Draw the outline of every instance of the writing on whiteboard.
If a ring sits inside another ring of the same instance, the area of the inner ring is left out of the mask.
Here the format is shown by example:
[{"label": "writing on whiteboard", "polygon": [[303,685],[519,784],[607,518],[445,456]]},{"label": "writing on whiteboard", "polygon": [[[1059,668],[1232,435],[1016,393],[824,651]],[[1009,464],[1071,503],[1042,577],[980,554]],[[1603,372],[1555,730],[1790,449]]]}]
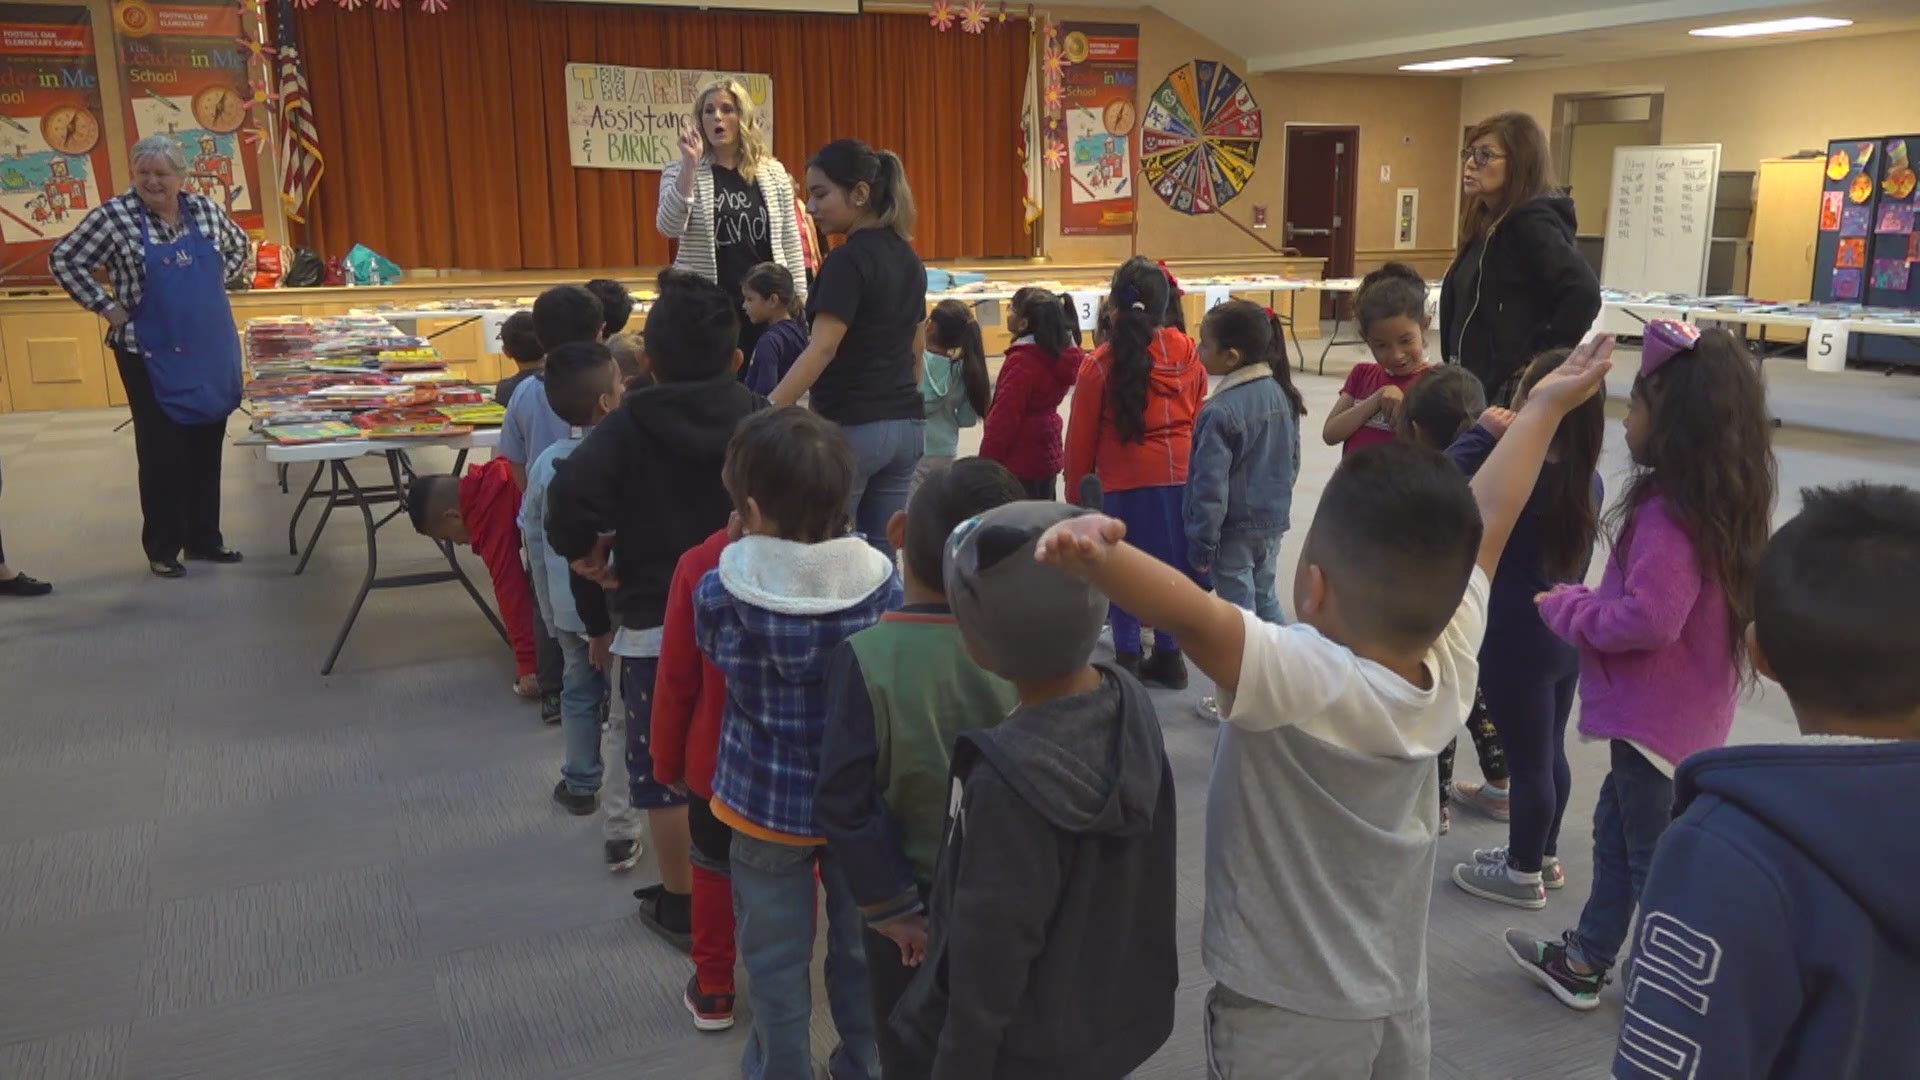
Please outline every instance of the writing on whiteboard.
[{"label": "writing on whiteboard", "polygon": [[1627,290],[1696,293],[1704,290],[1719,162],[1718,145],[1674,147],[1621,147],[1616,150],[1602,278],[1603,285]]}]

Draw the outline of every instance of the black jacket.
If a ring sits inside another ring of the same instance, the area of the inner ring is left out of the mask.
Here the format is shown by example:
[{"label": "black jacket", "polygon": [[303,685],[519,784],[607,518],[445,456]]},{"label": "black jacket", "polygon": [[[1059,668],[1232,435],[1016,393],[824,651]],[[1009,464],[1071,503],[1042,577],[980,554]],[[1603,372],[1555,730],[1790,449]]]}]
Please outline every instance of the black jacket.
[{"label": "black jacket", "polygon": [[[671,578],[680,556],[726,525],[733,505],[720,480],[726,447],[739,420],[769,405],[730,374],[710,381],[660,384],[637,390],[591,431],[572,455],[558,462],[548,493],[547,529],[550,548],[570,561],[588,554],[601,533],[614,532],[614,564],[620,583],[611,600],[620,625],[638,631],[662,626]],[[604,634],[613,628],[605,596],[599,585],[573,574],[571,585],[588,635]]]},{"label": "black jacket", "polygon": [[944,1080],[1117,1080],[1149,1058],[1172,1032],[1179,967],[1175,934],[1175,813],[1173,780],[1155,711],[1142,686],[1120,670],[1103,666],[1104,684],[1098,691],[1034,707],[1021,707],[996,727],[965,733],[955,743],[951,786],[958,796],[934,875],[928,955],[891,1019],[906,1046],[934,1061],[931,1076]]},{"label": "black jacket", "polygon": [[[1512,395],[1501,393],[1539,352],[1578,345],[1602,309],[1598,283],[1592,268],[1574,245],[1576,218],[1572,199],[1552,194],[1521,204],[1492,227],[1483,244],[1466,246],[1444,278],[1440,305],[1441,341],[1448,344],[1459,334],[1459,353],[1445,359],[1462,364],[1482,381],[1490,403],[1504,404]],[[1476,259],[1479,269],[1477,286],[1464,295],[1456,295],[1455,280],[1462,259]]]}]

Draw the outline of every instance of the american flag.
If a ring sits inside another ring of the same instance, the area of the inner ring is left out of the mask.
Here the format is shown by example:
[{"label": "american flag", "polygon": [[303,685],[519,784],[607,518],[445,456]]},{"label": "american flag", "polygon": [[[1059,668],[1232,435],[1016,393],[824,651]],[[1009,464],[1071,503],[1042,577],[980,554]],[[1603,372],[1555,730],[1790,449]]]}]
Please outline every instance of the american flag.
[{"label": "american flag", "polygon": [[324,162],[319,148],[311,98],[302,58],[296,43],[293,6],[290,0],[278,0],[276,9],[278,86],[280,131],[280,196],[288,219],[297,223],[305,223],[305,209],[324,171]]}]

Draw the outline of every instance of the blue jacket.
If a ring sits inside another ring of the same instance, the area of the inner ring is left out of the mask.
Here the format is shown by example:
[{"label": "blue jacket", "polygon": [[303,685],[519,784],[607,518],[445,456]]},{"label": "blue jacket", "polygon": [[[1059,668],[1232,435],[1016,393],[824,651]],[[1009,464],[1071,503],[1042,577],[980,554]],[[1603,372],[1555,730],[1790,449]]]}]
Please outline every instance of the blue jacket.
[{"label": "blue jacket", "polygon": [[1189,472],[1184,499],[1184,518],[1190,560],[1195,567],[1211,567],[1222,538],[1277,537],[1290,527],[1291,498],[1301,459],[1299,417],[1268,364],[1247,365],[1225,376],[1198,414],[1193,430]]},{"label": "blue jacket", "polygon": [[726,677],[728,696],[713,784],[716,812],[726,821],[728,811],[761,830],[796,839],[820,839],[813,808],[825,732],[827,671],[834,648],[901,604],[903,587],[892,561],[854,535],[812,545],[751,535],[725,547],[719,568],[703,577],[694,595],[695,636],[700,650]]},{"label": "blue jacket", "polygon": [[1633,959],[1625,985],[1626,1011],[1612,1076],[1626,1078],[1862,1080],[1920,1076],[1920,832],[1914,821],[1920,783],[1920,742],[1809,741],[1793,745],[1731,747],[1701,752],[1682,762],[1675,780],[1676,820],[1661,839],[1642,896]]}]

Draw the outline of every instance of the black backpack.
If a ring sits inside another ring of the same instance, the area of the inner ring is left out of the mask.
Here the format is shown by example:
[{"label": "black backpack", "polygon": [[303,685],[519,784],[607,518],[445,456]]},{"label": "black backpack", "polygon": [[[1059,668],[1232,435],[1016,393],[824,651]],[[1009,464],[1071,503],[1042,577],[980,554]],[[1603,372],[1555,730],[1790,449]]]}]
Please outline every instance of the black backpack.
[{"label": "black backpack", "polygon": [[317,252],[307,247],[294,247],[289,262],[282,279],[282,286],[287,288],[320,286],[325,283],[326,273],[325,263]]}]

